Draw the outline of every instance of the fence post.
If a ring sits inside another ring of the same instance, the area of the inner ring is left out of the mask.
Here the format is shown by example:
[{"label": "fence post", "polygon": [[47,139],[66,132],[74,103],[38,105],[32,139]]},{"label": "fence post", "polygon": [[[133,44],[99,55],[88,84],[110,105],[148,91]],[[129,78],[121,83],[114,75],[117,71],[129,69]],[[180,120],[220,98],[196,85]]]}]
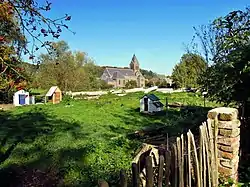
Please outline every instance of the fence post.
[{"label": "fence post", "polygon": [[238,180],[238,174],[237,170],[238,170],[239,157],[240,135],[240,122],[238,119],[238,110],[234,108],[233,108],[219,107],[221,108],[216,108],[209,111],[208,114],[208,120],[217,122],[215,123],[210,123],[212,124],[212,128],[217,129],[218,129],[217,142],[217,158],[216,160],[218,164],[218,169],[219,177],[226,180],[229,178],[236,181]]}]

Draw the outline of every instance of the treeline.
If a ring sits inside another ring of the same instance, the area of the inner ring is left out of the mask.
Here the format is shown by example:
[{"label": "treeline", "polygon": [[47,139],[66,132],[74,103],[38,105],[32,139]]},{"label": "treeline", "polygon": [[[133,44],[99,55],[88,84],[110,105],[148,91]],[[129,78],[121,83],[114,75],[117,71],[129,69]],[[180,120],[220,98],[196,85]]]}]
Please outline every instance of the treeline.
[{"label": "treeline", "polygon": [[[23,63],[23,68],[28,78],[28,87],[31,88],[47,89],[54,85],[58,86],[64,91],[76,91],[91,90],[108,89],[112,87],[106,83],[106,82],[100,79],[104,69],[94,63],[94,62],[86,53],[78,51],[74,52],[71,51],[68,45],[65,41],[60,41],[53,44],[53,50],[49,51],[49,53],[39,55],[39,63],[36,65],[27,63]],[[147,79],[146,86],[161,85],[163,82],[166,86],[165,82],[160,80],[159,76],[155,73],[151,71],[141,69],[143,76]],[[136,84],[131,84],[126,87],[128,88],[132,88],[136,87]]]},{"label": "treeline", "polygon": [[105,89],[110,87],[103,81],[99,79],[103,71],[102,67],[96,65],[92,59],[88,57],[86,53],[78,51],[72,52],[69,48],[68,44],[64,41],[60,41],[53,44],[53,50],[46,54],[41,54],[39,57],[39,63],[36,65],[25,63],[24,68],[29,78],[29,88],[36,88],[47,89],[54,85],[58,86],[64,91],[75,91],[90,90]]}]

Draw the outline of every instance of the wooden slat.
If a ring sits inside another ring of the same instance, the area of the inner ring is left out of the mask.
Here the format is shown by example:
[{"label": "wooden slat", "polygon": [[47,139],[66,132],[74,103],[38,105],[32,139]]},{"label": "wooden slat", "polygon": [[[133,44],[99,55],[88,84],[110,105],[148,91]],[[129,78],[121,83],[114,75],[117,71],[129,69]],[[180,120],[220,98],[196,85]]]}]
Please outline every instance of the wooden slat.
[{"label": "wooden slat", "polygon": [[163,179],[163,173],[164,161],[164,157],[162,154],[159,159],[159,167],[158,182],[158,187],[162,187]]},{"label": "wooden slat", "polygon": [[181,175],[182,177],[181,172],[181,142],[180,137],[177,137],[176,141],[177,145],[177,162],[178,168],[177,166],[178,170],[178,175],[179,187],[182,187],[181,180]]},{"label": "wooden slat", "polygon": [[181,138],[181,169],[180,167],[181,171],[180,174],[181,172],[180,180],[181,186],[184,186],[184,137],[182,133]]},{"label": "wooden slat", "polygon": [[198,159],[196,146],[195,143],[194,137],[191,131],[189,130],[190,137],[191,139],[191,144],[192,150],[194,157],[193,155],[194,159],[193,157],[194,164],[194,168],[196,176],[196,186],[199,187],[200,187],[201,183],[200,173],[199,168],[199,163]]},{"label": "wooden slat", "polygon": [[188,162],[188,155],[187,151],[188,153],[187,146],[187,142],[188,144],[187,140],[187,136],[184,136],[184,186],[187,187],[189,184],[188,167],[189,169]]},{"label": "wooden slat", "polygon": [[170,183],[169,176],[170,178],[171,169],[170,171],[171,167],[170,169],[171,161],[171,153],[168,149],[165,153],[165,161],[166,159],[165,168],[165,175],[166,187],[167,187],[171,184],[168,183]]},{"label": "wooden slat", "polygon": [[205,124],[202,124],[202,138],[203,136],[202,141],[202,145],[203,143],[202,148],[202,152],[203,168],[203,177],[202,179],[203,183],[203,187],[206,187],[207,182],[206,178],[207,179],[206,173],[207,171],[206,163],[207,165],[206,155],[205,140],[204,142],[205,136],[205,132],[204,128],[207,128],[203,125]]},{"label": "wooden slat", "polygon": [[210,163],[211,165],[211,160],[210,151],[212,150],[209,150],[209,145],[208,141],[209,142],[208,138],[209,138],[208,134],[207,125],[208,124],[204,123],[204,136],[205,134],[204,138],[204,142],[206,154],[207,168],[207,176],[208,174],[207,180],[208,178],[207,186],[210,187],[211,187],[211,168]]},{"label": "wooden slat", "polygon": [[215,182],[216,180],[214,172],[215,168],[216,170],[215,165],[215,155],[214,151],[215,153],[214,142],[214,138],[212,128],[212,121],[213,120],[209,119],[207,121],[207,127],[209,139],[209,146],[210,152],[211,162],[210,166],[211,164],[211,186],[213,187],[217,187]]},{"label": "wooden slat", "polygon": [[205,187],[206,185],[206,164],[205,155],[204,138],[204,128],[203,123],[199,128],[200,137],[199,144],[200,149],[199,150],[199,158],[200,172],[200,176],[202,180],[201,181],[201,186]]},{"label": "wooden slat", "polygon": [[178,187],[178,162],[177,151],[177,147],[175,143],[173,146],[173,155],[174,163],[173,161],[174,165],[174,168],[173,166],[174,171],[173,173],[174,181],[173,179],[174,184],[171,186]]},{"label": "wooden slat", "polygon": [[188,164],[188,187],[191,187],[192,186],[191,183],[192,185],[191,180],[191,166],[192,168],[191,163],[191,138],[189,132],[187,134],[187,147],[188,161],[187,160]]},{"label": "wooden slat", "polygon": [[127,187],[127,176],[125,171],[123,170],[121,170],[120,173],[120,187]]},{"label": "wooden slat", "polygon": [[153,187],[153,172],[152,161],[152,157],[150,156],[149,155],[146,159],[146,187]]},{"label": "wooden slat", "polygon": [[[202,158],[203,150],[203,137],[202,128],[204,127],[200,126],[199,127],[199,152],[198,150],[199,154],[199,165],[200,175],[201,179],[202,179],[203,179],[203,157]],[[201,180],[201,186],[203,186],[203,181],[204,180]]]},{"label": "wooden slat", "polygon": [[215,186],[218,186],[218,177],[219,179],[218,174],[218,161],[217,157],[218,158],[217,143],[218,127],[218,120],[219,119],[215,118],[214,123],[214,145],[215,161],[215,172],[214,170],[215,176]]},{"label": "wooden slat", "polygon": [[139,187],[140,185],[139,175],[138,171],[138,167],[136,163],[133,163],[132,166],[132,186],[135,187]]}]

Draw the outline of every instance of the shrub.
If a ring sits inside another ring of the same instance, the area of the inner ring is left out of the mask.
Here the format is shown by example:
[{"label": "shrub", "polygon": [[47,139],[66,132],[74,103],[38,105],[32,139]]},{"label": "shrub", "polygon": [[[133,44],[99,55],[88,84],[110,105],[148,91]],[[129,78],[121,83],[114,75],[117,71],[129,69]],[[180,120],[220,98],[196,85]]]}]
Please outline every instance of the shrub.
[{"label": "shrub", "polygon": [[133,80],[128,81],[125,85],[125,88],[132,89],[132,88],[136,88],[137,86],[137,82]]}]

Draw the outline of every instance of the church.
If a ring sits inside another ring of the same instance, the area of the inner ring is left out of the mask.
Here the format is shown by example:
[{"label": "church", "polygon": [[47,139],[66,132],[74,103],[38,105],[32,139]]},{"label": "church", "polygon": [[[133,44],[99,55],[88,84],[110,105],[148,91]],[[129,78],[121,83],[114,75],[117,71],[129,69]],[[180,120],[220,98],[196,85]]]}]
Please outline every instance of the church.
[{"label": "church", "polygon": [[129,68],[111,67],[105,67],[104,71],[101,77],[101,79],[108,83],[108,84],[113,86],[115,88],[124,88],[127,82],[130,81],[136,81],[138,89],[140,87],[145,87],[145,79],[143,75],[141,74],[140,70],[139,63],[136,56],[134,54],[133,56]]}]

